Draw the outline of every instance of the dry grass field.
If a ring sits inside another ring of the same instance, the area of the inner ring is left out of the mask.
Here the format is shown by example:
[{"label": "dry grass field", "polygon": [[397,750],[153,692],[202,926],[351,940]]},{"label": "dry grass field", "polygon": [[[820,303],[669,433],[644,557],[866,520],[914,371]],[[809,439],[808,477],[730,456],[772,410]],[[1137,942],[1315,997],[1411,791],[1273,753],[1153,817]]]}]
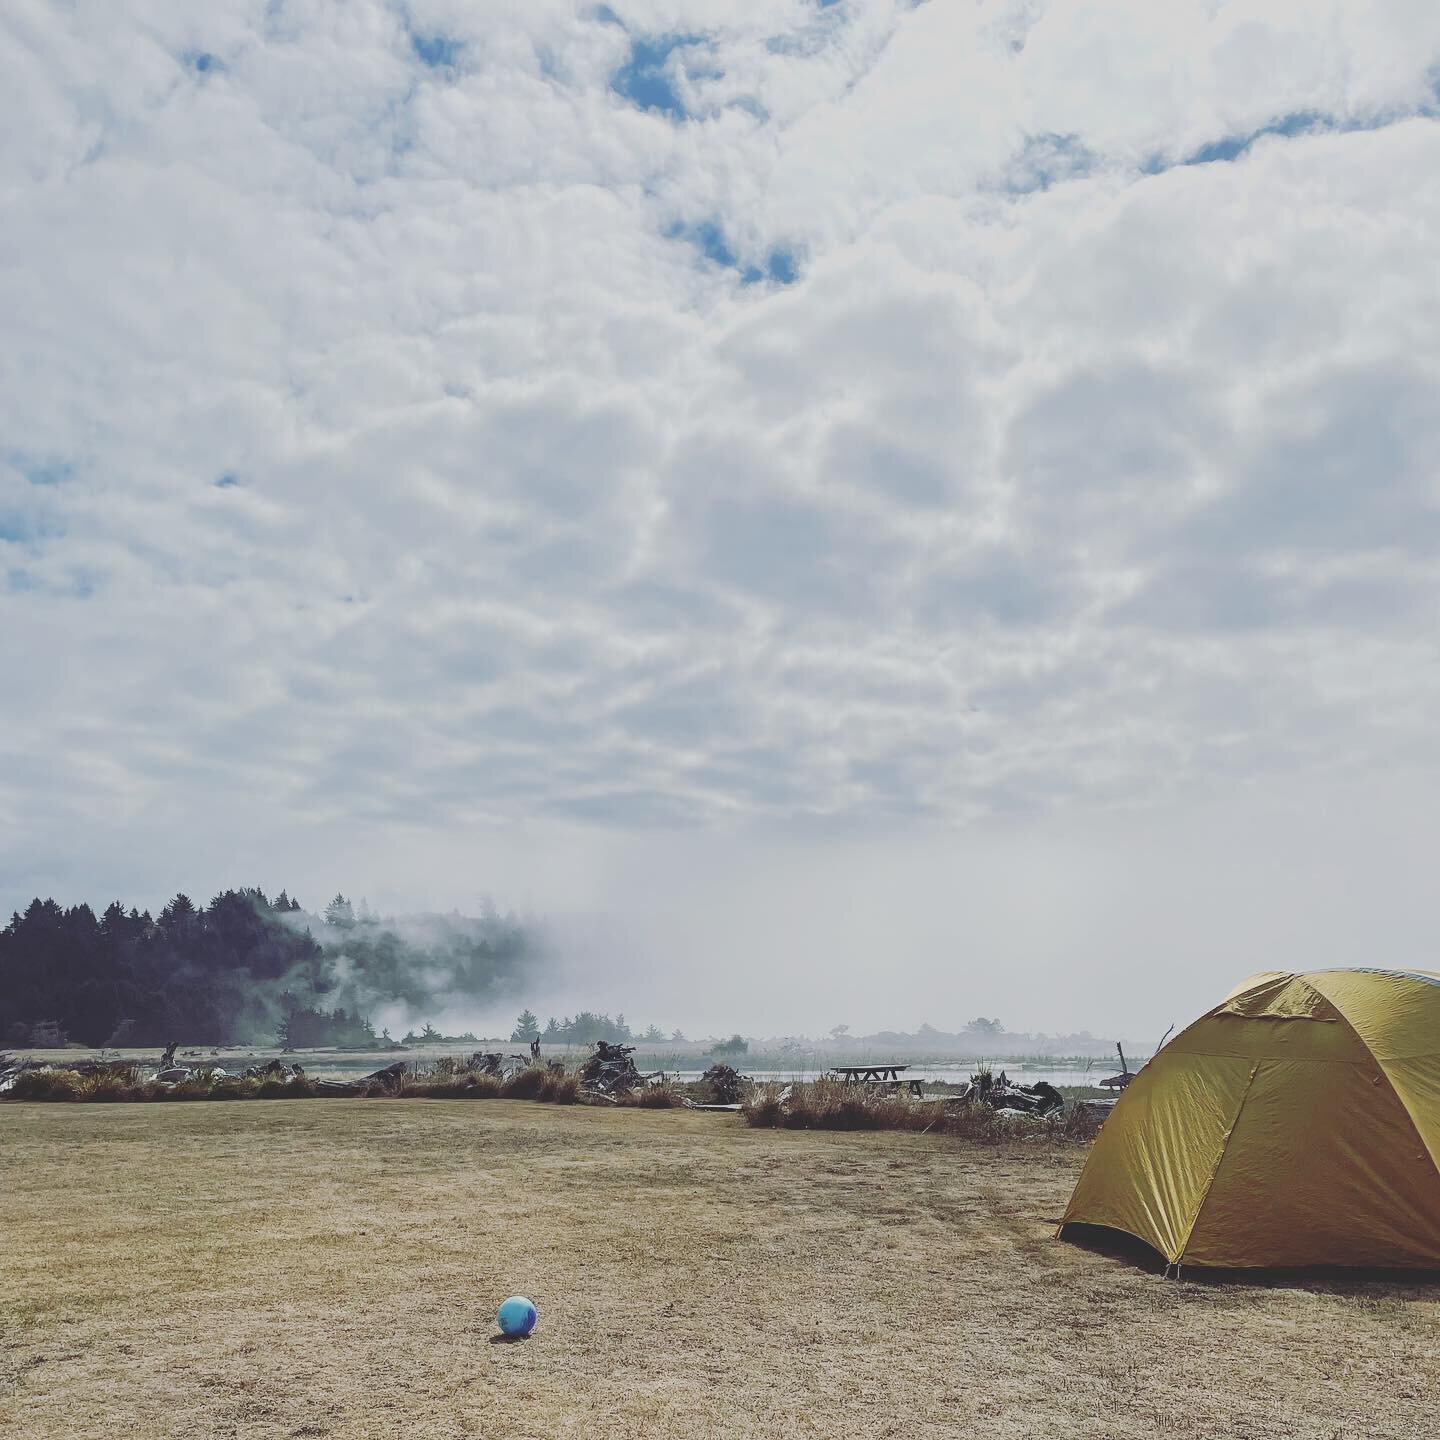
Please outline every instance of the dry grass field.
[{"label": "dry grass field", "polygon": [[[745,1130],[733,1116],[462,1102],[345,1100],[230,1104],[0,1106],[0,1435],[46,1440],[333,1436],[511,1440],[608,1434],[693,1440],[709,1437],[983,1437],[987,1440],[1078,1437],[1433,1437],[1440,1400],[1440,1280],[1385,1276],[1273,1277],[1264,1282],[1169,1282],[1126,1260],[1051,1239],[1082,1154],[1077,1148],[987,1147],[927,1136]],[[541,1325],[527,1343],[494,1343],[493,1305],[513,1290],[537,1299]]]}]

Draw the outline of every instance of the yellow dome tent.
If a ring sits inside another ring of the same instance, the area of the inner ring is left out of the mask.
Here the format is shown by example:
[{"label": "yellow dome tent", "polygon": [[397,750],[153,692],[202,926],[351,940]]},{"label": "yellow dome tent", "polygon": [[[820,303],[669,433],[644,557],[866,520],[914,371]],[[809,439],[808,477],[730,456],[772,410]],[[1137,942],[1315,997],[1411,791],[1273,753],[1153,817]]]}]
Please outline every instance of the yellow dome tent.
[{"label": "yellow dome tent", "polygon": [[1440,973],[1336,968],[1304,974],[1270,972],[1253,976],[1151,1058],[1126,1089],[1098,1135],[1061,1224],[1111,1227],[1142,1239],[1172,1264],[1218,1267],[1335,1265],[1440,1268]]}]

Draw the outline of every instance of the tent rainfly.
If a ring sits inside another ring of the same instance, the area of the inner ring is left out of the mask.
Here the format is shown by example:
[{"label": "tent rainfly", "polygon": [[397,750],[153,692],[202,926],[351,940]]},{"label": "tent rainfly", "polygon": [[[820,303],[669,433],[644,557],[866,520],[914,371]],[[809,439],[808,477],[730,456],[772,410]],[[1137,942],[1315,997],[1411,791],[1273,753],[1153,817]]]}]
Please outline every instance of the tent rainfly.
[{"label": "tent rainfly", "polygon": [[1253,976],[1151,1058],[1124,1092],[1095,1142],[1063,1219],[1061,1233],[1074,1224],[1109,1227],[1140,1238],[1173,1265],[1229,1268],[1327,1265],[1440,1268],[1440,972],[1334,969],[1302,974],[1268,972]]}]

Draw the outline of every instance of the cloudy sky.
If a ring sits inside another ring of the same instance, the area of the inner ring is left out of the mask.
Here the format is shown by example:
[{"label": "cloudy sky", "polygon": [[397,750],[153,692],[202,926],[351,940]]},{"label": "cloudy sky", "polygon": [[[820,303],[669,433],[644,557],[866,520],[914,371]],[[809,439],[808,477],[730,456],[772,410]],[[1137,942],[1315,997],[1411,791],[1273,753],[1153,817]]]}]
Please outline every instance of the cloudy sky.
[{"label": "cloudy sky", "polygon": [[1334,962],[1436,964],[1440,636],[1440,7],[1431,0],[646,0],[6,0],[0,34],[0,901],[136,899],[252,882],[318,903],[339,887],[384,907],[533,906],[567,929],[573,965],[615,967],[580,997],[668,1023],[752,1031],[956,1022],[979,1012],[1035,1028],[1144,1034],[1209,1003],[1250,969]]}]

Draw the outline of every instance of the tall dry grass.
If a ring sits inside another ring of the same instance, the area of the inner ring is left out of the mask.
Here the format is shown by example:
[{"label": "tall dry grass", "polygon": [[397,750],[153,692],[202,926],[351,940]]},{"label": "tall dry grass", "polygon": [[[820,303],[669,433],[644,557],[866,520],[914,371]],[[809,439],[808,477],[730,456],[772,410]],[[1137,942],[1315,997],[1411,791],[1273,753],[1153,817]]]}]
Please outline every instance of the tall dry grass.
[{"label": "tall dry grass", "polygon": [[415,1097],[446,1099],[528,1099],[550,1104],[575,1104],[582,1097],[577,1076],[531,1065],[505,1078],[471,1071],[445,1069],[438,1074],[433,1071],[403,1078],[398,1089],[392,1093]]},{"label": "tall dry grass", "polygon": [[[135,1065],[123,1065],[88,1073],[58,1067],[27,1070],[17,1077],[14,1086],[0,1100],[55,1102],[122,1103],[296,1099],[343,1095],[343,1091],[326,1090],[313,1077],[218,1075],[201,1070],[182,1082],[168,1084],[145,1078]],[[527,1099],[554,1104],[576,1104],[582,1097],[577,1077],[531,1066],[506,1078],[471,1071],[454,1061],[427,1067],[424,1072],[403,1075],[395,1086],[374,1082],[359,1085],[349,1093],[356,1098],[414,1097],[456,1099]]]},{"label": "tall dry grass", "polygon": [[[462,1061],[444,1057],[420,1069],[405,1072],[395,1081],[356,1082],[350,1090],[332,1089],[314,1077],[218,1075],[204,1068],[176,1084],[145,1078],[140,1067],[125,1063],[86,1073],[60,1067],[24,1071],[0,1101],[131,1103],[321,1098],[350,1096],[356,1098],[525,1099],[547,1104],[570,1105],[586,1102],[578,1075],[534,1064],[504,1077],[471,1070]],[[625,1103],[650,1108],[667,1108],[681,1103],[670,1087],[657,1087],[626,1098]]]},{"label": "tall dry grass", "polygon": [[1034,1134],[1086,1143],[1097,1133],[1100,1123],[1091,1111],[1070,1105],[1060,1114],[1044,1120],[1002,1115],[984,1104],[946,1101],[918,1100],[910,1095],[824,1079],[790,1086],[790,1096],[782,1103],[780,1087],[773,1084],[755,1089],[741,1111],[748,1125],[761,1128],[855,1131],[891,1130],[952,1135],[982,1143],[998,1143]]}]

